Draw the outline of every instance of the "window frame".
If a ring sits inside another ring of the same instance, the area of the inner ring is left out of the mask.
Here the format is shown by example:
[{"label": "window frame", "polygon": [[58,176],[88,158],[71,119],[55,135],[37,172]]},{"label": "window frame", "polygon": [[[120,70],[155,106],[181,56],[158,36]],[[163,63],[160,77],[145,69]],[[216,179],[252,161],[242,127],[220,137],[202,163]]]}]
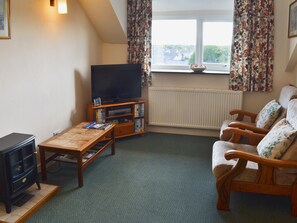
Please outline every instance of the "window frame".
[{"label": "window frame", "polygon": [[[196,20],[196,44],[195,59],[195,63],[202,64],[203,50],[203,22],[233,22],[233,10],[209,10],[207,11],[194,11],[172,12],[153,12],[153,16],[152,20]],[[156,65],[152,64],[151,67],[152,72],[155,70],[160,71],[164,70],[181,71],[189,71],[189,65]],[[215,64],[203,63],[208,67],[207,71],[224,72],[229,72],[230,65],[225,66],[220,64]],[[197,35],[200,31],[201,35]]]}]

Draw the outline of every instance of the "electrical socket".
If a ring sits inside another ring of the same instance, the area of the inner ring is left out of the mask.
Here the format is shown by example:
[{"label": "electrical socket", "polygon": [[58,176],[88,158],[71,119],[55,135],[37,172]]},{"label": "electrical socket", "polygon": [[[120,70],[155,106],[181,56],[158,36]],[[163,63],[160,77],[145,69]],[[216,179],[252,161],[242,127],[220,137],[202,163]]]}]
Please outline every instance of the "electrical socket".
[{"label": "electrical socket", "polygon": [[60,132],[61,134],[61,130],[59,129],[60,130],[56,130],[53,132],[53,136],[55,136],[59,134]]}]

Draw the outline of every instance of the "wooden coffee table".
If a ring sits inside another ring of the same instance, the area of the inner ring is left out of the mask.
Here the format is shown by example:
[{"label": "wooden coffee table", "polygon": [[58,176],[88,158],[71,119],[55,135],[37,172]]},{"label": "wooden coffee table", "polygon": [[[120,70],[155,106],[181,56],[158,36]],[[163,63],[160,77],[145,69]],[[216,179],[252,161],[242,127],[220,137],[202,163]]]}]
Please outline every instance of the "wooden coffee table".
[{"label": "wooden coffee table", "polygon": [[[114,155],[115,153],[115,147],[114,128],[115,124],[111,124],[108,128],[104,130],[92,129],[86,129],[82,127],[89,123],[87,122],[82,122],[76,126],[65,130],[59,134],[39,144],[40,160],[41,168],[42,180],[47,181],[46,164],[52,160],[64,162],[73,163],[77,165],[78,184],[79,188],[83,186],[83,175],[82,171],[101,154],[107,149],[111,146],[111,154]],[[46,159],[45,152],[52,152],[52,155],[47,158]]]}]

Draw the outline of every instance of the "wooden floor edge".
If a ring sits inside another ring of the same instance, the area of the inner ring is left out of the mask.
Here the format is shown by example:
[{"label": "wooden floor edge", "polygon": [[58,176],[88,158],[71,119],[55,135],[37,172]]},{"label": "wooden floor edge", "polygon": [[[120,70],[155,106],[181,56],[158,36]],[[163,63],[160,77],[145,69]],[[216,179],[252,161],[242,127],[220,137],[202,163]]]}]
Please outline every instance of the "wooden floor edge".
[{"label": "wooden floor edge", "polygon": [[[53,197],[59,192],[60,188],[59,186],[54,185],[52,186],[56,186],[56,188],[43,198],[34,206],[14,223],[22,223],[29,219],[29,217],[30,217],[36,212],[48,201]],[[7,222],[2,222],[5,223]]]}]

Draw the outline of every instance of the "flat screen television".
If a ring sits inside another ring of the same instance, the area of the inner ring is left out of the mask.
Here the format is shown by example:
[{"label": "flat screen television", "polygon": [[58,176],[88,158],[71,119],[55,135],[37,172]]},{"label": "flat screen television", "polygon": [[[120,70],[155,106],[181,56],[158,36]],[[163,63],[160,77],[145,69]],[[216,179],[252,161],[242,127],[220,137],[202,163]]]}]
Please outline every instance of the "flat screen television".
[{"label": "flat screen television", "polygon": [[102,103],[111,103],[131,100],[141,97],[141,64],[115,64],[113,65],[91,65],[91,85],[92,101],[100,96]]}]

